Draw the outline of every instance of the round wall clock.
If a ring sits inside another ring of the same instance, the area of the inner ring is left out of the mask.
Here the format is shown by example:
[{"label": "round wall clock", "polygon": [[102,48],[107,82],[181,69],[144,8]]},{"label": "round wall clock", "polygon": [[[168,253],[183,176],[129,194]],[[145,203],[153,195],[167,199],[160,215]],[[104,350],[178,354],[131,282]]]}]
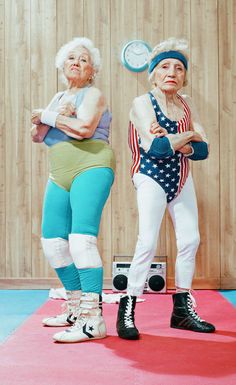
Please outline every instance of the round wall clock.
[{"label": "round wall clock", "polygon": [[142,40],[135,40],[128,42],[124,47],[121,54],[121,60],[123,65],[129,70],[135,72],[141,72],[145,70],[148,66],[147,60],[150,52],[151,52],[151,48],[150,47],[147,43]]}]

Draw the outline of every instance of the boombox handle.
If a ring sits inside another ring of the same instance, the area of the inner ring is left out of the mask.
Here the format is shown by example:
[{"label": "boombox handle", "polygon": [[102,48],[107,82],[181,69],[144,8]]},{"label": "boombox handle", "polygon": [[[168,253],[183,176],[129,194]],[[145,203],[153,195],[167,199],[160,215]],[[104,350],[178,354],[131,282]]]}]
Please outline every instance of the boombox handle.
[{"label": "boombox handle", "polygon": [[[113,255],[113,262],[115,262],[119,261],[119,257],[122,260],[126,259],[124,260],[131,262],[133,257],[134,256],[130,256],[118,255],[120,256],[115,255],[114,257]],[[165,256],[155,256],[153,260],[153,262],[166,262],[167,265],[167,258],[169,257]]]}]

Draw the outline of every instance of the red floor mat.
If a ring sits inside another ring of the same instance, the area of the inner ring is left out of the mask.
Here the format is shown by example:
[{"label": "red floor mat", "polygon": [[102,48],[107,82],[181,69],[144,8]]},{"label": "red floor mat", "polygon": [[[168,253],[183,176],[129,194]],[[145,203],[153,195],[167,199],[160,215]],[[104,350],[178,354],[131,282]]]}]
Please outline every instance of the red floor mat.
[{"label": "red floor mat", "polygon": [[136,313],[136,323],[142,334],[141,341],[128,341],[120,339],[116,336],[115,327],[117,304],[104,304],[104,312],[109,336],[105,339],[76,344],[58,344],[52,342],[51,335],[62,328],[49,328],[41,326],[41,320],[44,316],[54,314],[59,310],[61,301],[49,301],[26,321],[1,347],[0,372],[0,385],[7,385],[224,385],[236,385],[236,309],[219,294],[214,291],[197,291],[195,297],[198,304],[198,311],[202,318],[214,323],[217,328],[217,332],[212,334],[204,334],[177,330],[169,328],[169,320],[172,306],[170,294],[145,295],[146,302],[137,304]]}]

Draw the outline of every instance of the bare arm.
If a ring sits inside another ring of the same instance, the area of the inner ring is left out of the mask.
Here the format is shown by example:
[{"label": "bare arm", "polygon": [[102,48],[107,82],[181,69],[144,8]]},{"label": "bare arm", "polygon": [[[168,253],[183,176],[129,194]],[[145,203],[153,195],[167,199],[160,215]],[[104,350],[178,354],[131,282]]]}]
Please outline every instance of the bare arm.
[{"label": "bare arm", "polygon": [[204,127],[203,127],[200,119],[196,108],[191,98],[187,95],[183,95],[182,97],[183,97],[185,101],[188,105],[190,109],[191,113],[191,125],[190,130],[191,130],[199,134],[204,142],[208,143],[208,141],[206,133]]},{"label": "bare arm", "polygon": [[[178,150],[182,153],[186,156],[187,156],[192,160],[202,160],[207,158],[209,154],[209,146],[205,131],[201,123],[196,109],[190,97],[186,95],[182,95],[189,107],[191,111],[191,117],[190,130],[194,132],[194,138],[191,140],[191,143],[187,144]],[[202,139],[202,143],[196,143],[200,141],[195,139],[193,139],[196,138],[196,134]]]},{"label": "bare arm", "polygon": [[[97,88],[91,87],[86,94],[82,103],[77,112],[76,118],[72,118],[66,114],[61,112],[56,116],[55,125],[57,128],[65,133],[69,136],[79,140],[86,138],[90,138],[94,133],[104,111],[106,107],[105,99],[101,93]],[[40,110],[35,110],[36,114],[32,114],[32,122],[35,123],[41,119],[41,115]]]},{"label": "bare arm", "polygon": [[[200,135],[193,131],[190,131],[178,134],[165,134],[165,129],[160,129],[160,126],[158,124],[154,124],[154,130],[152,129],[153,125],[153,121],[155,121],[155,115],[153,111],[153,108],[147,95],[142,96],[134,99],[132,107],[130,113],[130,118],[134,125],[137,130],[140,137],[142,146],[147,153],[153,145],[156,138],[162,139],[164,133],[166,139],[168,139],[170,146],[174,152],[180,149],[187,144],[192,141],[203,141]],[[162,134],[155,135],[158,132]]]},{"label": "bare arm", "polygon": [[[55,127],[62,131],[71,137],[80,140],[84,138],[90,138],[94,133],[100,120],[103,113],[106,107],[105,100],[102,94],[97,88],[91,87],[86,94],[82,103],[77,112],[76,118],[72,118],[69,116],[63,115],[59,112],[56,116],[55,123]],[[45,114],[43,122],[45,123]]]},{"label": "bare arm", "polygon": [[196,141],[194,142],[199,142],[203,141],[201,135],[193,131],[187,131],[179,134],[170,134],[166,135],[175,151],[179,150],[184,146],[190,142]]}]

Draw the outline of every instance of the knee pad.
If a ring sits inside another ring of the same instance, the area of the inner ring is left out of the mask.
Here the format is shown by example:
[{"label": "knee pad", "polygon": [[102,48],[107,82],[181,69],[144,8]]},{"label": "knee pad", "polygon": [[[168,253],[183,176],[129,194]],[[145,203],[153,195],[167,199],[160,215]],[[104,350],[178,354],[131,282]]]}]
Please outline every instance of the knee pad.
[{"label": "knee pad", "polygon": [[86,268],[93,268],[102,267],[102,261],[99,253],[97,247],[97,237],[89,235],[81,234],[69,234],[69,243],[70,253],[72,257],[73,261],[77,268],[81,269]]},{"label": "knee pad", "polygon": [[50,264],[54,269],[68,266],[73,263],[73,261],[69,251],[69,242],[66,240],[62,238],[51,238],[49,239],[45,238],[41,238],[41,242],[45,257],[47,258]]}]

